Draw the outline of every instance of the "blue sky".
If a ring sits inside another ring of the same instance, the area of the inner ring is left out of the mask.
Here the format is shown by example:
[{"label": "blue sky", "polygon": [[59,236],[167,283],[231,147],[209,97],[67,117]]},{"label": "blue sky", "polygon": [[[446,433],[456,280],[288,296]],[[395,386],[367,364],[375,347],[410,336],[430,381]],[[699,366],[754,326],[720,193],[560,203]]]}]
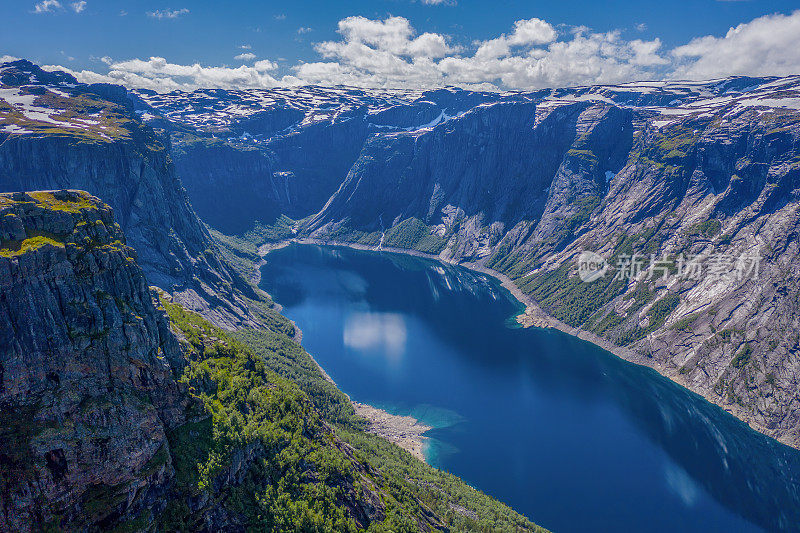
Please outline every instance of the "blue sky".
[{"label": "blue sky", "polygon": [[492,88],[525,88],[672,77],[702,78],[734,74],[800,74],[800,7],[800,1],[645,0],[636,2],[583,0],[578,1],[376,0],[344,2],[297,0],[290,2],[199,1],[15,0],[4,2],[0,56],[24,57],[40,64],[62,66],[86,81],[103,80],[163,90],[201,86],[264,86],[306,83],[393,86],[434,86],[448,84]]}]

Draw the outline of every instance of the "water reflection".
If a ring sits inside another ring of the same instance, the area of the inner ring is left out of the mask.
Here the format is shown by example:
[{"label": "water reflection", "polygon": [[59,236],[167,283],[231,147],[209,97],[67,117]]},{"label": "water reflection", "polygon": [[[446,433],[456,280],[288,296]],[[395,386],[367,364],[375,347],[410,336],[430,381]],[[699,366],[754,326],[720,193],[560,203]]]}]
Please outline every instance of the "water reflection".
[{"label": "water reflection", "polygon": [[[432,433],[441,451],[434,461],[556,530],[673,529],[678,526],[688,531],[748,529],[735,514],[767,530],[798,530],[800,526],[800,453],[754,431],[725,412],[649,369],[629,364],[581,340],[553,331],[510,329],[504,324],[518,306],[494,280],[460,268],[397,254],[377,254],[310,246],[292,246],[269,255],[262,284],[305,331],[304,343],[349,394],[362,401],[391,404],[405,414],[418,405],[437,405],[429,410],[458,414]],[[380,355],[392,371],[375,369],[375,359],[365,363],[341,358],[346,351]]]},{"label": "water reflection", "polygon": [[407,332],[404,317],[394,313],[350,313],[346,319],[343,334],[343,341],[345,346],[359,350],[378,351],[392,360],[397,360],[405,353]]}]

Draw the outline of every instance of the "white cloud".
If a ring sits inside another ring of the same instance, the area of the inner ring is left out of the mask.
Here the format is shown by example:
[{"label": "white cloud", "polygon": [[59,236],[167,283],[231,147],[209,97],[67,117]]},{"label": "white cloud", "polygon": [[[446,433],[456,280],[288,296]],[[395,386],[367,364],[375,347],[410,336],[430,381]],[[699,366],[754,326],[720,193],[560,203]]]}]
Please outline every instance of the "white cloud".
[{"label": "white cloud", "polygon": [[514,31],[508,40],[511,45],[542,44],[549,43],[556,39],[557,34],[553,27],[548,23],[540,19],[533,18],[526,20],[519,20],[514,23]]},{"label": "white cloud", "polygon": [[390,313],[352,313],[347,317],[343,331],[343,344],[349,348],[363,352],[377,352],[394,359],[402,357],[405,351],[407,342],[407,329],[404,317],[398,314]]},{"label": "white cloud", "polygon": [[260,72],[272,70],[279,68],[277,64],[269,60],[259,60],[254,63],[253,68]]},{"label": "white cloud", "polygon": [[34,6],[34,12],[38,14],[56,11],[62,8],[62,6],[58,0],[43,0]]},{"label": "white cloud", "polygon": [[80,13],[84,11],[86,7],[87,3],[85,0],[79,0],[81,1],[74,2],[70,4],[72,8],[75,13]]},{"label": "white cloud", "polygon": [[384,20],[372,20],[361,17],[350,17],[339,22],[341,40],[317,43],[316,49],[326,61],[303,64],[295,67],[295,76],[312,83],[346,83],[359,85],[402,86],[434,86],[444,84],[467,86],[490,84],[518,89],[526,89],[580,83],[615,82],[652,74],[651,69],[667,62],[660,54],[661,41],[623,40],[618,32],[594,33],[580,27],[564,40],[558,40],[558,33],[552,25],[540,19],[518,20],[510,33],[475,43],[473,55],[462,55],[463,49],[451,46],[447,36],[428,32],[417,37],[407,18],[391,17]]},{"label": "white cloud", "polygon": [[162,19],[175,19],[190,12],[188,8],[182,8],[180,9],[170,9],[158,10],[151,12],[147,12],[147,16],[161,20]]},{"label": "white cloud", "polygon": [[12,62],[15,61],[19,60],[19,58],[14,56],[8,55],[3,55],[1,56],[0,57],[0,63]]},{"label": "white cloud", "polygon": [[[558,32],[549,22],[536,18],[516,21],[508,32],[464,47],[453,45],[450,35],[430,32],[418,34],[407,18],[395,17],[374,20],[358,16],[345,18],[338,23],[339,39],[314,43],[319,60],[287,66],[290,71],[281,73],[277,63],[264,59],[237,68],[173,64],[160,57],[122,61],[102,60],[109,66],[107,75],[84,70],[75,74],[83,81],[106,81],[162,91],[177,89],[191,90],[199,87],[242,88],[305,84],[427,88],[446,85],[488,89],[496,88],[525,89],[685,77],[704,78],[734,74],[766,75],[800,73],[800,10],[790,15],[769,15],[732,28],[725,36],[702,36],[672,50],[665,50],[660,39],[625,39],[622,31],[596,32],[581,26]],[[257,57],[250,52],[242,52],[236,60],[251,61]]]},{"label": "white cloud", "polygon": [[313,29],[309,27],[301,27],[297,29],[297,34],[301,35],[304,34],[309,33],[313,31]]},{"label": "white cloud", "polygon": [[265,72],[274,68],[274,63],[262,61],[256,62],[255,66],[223,67],[206,67],[199,64],[185,65],[170,63],[163,57],[152,57],[147,60],[137,59],[111,62],[108,74],[100,74],[89,70],[73,71],[62,66],[46,66],[48,70],[61,69],[71,73],[84,83],[104,82],[121,84],[130,87],[153,89],[158,91],[191,90],[202,87],[209,87],[233,89],[238,88],[260,88],[277,86],[280,82]]},{"label": "white cloud", "polygon": [[730,29],[724,37],[707,36],[694,39],[689,43],[673,50],[672,54],[680,64],[670,77],[679,78],[698,79],[734,75],[786,75],[800,73],[800,9],[789,15],[774,14],[761,17]]},{"label": "white cloud", "polygon": [[253,47],[251,45],[247,44],[242,44],[244,45],[240,45],[239,48],[245,50],[249,50]]}]

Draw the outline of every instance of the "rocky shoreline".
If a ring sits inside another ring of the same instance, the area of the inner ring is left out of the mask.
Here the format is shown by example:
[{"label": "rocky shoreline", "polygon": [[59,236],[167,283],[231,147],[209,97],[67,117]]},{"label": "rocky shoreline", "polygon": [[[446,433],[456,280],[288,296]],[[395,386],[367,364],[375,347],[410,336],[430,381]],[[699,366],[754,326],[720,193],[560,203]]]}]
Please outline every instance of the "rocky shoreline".
[{"label": "rocky shoreline", "polygon": [[427,462],[424,452],[427,439],[424,434],[433,428],[422,423],[416,418],[409,416],[394,415],[370,405],[352,401],[356,414],[366,419],[369,423],[368,431],[398,445],[423,462]]},{"label": "rocky shoreline", "polygon": [[[330,246],[341,246],[364,251],[395,253],[413,256],[459,266],[490,276],[498,280],[504,288],[510,292],[518,302],[526,309],[515,318],[522,327],[535,327],[545,329],[554,329],[591,343],[629,362],[650,368],[679,385],[701,396],[707,401],[719,407],[750,426],[754,430],[773,438],[768,428],[762,426],[746,411],[721,404],[719,399],[689,386],[685,378],[676,371],[665,368],[656,361],[613,343],[590,332],[573,327],[551,316],[541,309],[535,301],[519,289],[510,278],[501,273],[473,262],[460,262],[445,259],[436,255],[401,248],[369,246],[353,243],[306,238],[296,238],[264,247],[264,253],[259,252],[262,258],[270,251],[281,248],[291,243]],[[780,443],[799,449],[798,443],[784,439],[776,438]]]}]

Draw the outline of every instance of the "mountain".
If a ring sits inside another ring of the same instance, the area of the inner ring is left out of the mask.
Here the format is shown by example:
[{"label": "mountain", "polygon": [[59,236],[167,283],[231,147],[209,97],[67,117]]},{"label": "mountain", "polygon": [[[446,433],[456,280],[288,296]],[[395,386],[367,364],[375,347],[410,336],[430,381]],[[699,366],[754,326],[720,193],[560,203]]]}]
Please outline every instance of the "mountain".
[{"label": "mountain", "polygon": [[169,138],[157,133],[138,118],[124,88],[104,84],[84,85],[65,73],[44,71],[29,62],[23,60],[0,65],[0,192],[70,188],[85,190],[104,199],[114,208],[117,219],[139,255],[139,261],[150,282],[172,293],[184,303],[230,328],[240,324],[254,324],[245,299],[257,297],[250,286],[218,257],[210,234],[198,219],[177,177],[171,159]]},{"label": "mountain", "polygon": [[[212,206],[198,207],[199,215],[224,232],[244,234],[256,243],[294,236],[412,249],[492,269],[508,276],[532,303],[527,321],[561,328],[593,340],[625,358],[652,367],[725,408],[763,432],[793,446],[800,445],[796,388],[800,378],[796,266],[800,178],[800,75],[781,78],[737,77],[700,82],[647,82],[523,92],[487,93],[450,89],[422,92],[305,87],[292,89],[155,93],[134,91],[142,118],[170,133],[176,148],[176,163],[191,199],[211,198],[228,213],[238,206],[237,216],[221,218]],[[577,274],[577,259],[586,250],[602,255],[608,267],[604,278],[585,284]],[[216,154],[203,143],[225,151],[228,163],[218,166],[195,163]],[[253,191],[251,204],[235,197]]]},{"label": "mountain", "polygon": [[[0,403],[4,442],[13,443],[0,457],[1,493],[6,523],[56,523],[71,527],[151,527],[236,530],[250,524],[275,529],[304,520],[323,528],[535,528],[527,520],[456,479],[419,463],[382,439],[366,434],[350,403],[292,338],[295,329],[249,281],[257,271],[259,244],[296,237],[420,251],[508,276],[528,305],[523,323],[567,330],[672,378],[783,443],[800,446],[796,390],[800,378],[797,258],[800,187],[800,78],[732,78],[700,82],[651,82],[506,93],[475,92],[449,88],[426,92],[312,87],[239,91],[209,90],[160,94],[81,82],[21,61],[0,65],[0,189],[20,192],[2,195],[0,259],[6,272],[0,302]],[[584,282],[586,257],[604,268],[602,275]],[[296,460],[313,452],[311,463]]]},{"label": "mountain", "polygon": [[[324,380],[310,358],[291,338],[264,328],[250,329],[245,336],[232,335],[185,308],[164,292],[148,286],[134,249],[128,246],[110,207],[84,191],[61,190],[0,194],[0,439],[0,509],[3,531],[82,530],[165,531],[243,531],[249,528],[272,531],[440,531],[488,528],[542,531],[519,515],[448,474],[430,468],[382,439],[366,434],[348,399]],[[271,367],[287,367],[313,381],[311,397],[293,381],[278,375]]]},{"label": "mountain", "polygon": [[[30,531],[61,514],[75,523],[103,523],[112,509],[96,509],[96,496],[118,503],[131,502],[131,512],[155,505],[167,487],[171,466],[167,457],[158,456],[166,442],[166,432],[184,422],[188,398],[172,375],[182,358],[176,338],[171,334],[165,316],[156,312],[142,272],[109,208],[84,192],[62,192],[0,195],[0,284],[0,340],[0,396],[3,442],[0,482],[4,530]],[[106,494],[99,494],[102,487],[115,489]]]},{"label": "mountain", "polygon": [[192,93],[177,92],[162,94],[142,90],[132,91],[137,111],[147,123],[170,132],[174,145],[176,168],[201,218],[224,233],[240,233],[252,228],[254,219],[270,223],[281,215],[299,218],[319,210],[338,187],[359,154],[366,140],[378,133],[443,120],[442,104],[454,114],[466,110],[484,100],[501,98],[491,93],[452,94],[449,90],[425,94],[441,103],[421,100],[421,93],[409,91],[369,91],[347,88],[302,87],[293,89],[230,91],[222,90],[199,90]]}]

